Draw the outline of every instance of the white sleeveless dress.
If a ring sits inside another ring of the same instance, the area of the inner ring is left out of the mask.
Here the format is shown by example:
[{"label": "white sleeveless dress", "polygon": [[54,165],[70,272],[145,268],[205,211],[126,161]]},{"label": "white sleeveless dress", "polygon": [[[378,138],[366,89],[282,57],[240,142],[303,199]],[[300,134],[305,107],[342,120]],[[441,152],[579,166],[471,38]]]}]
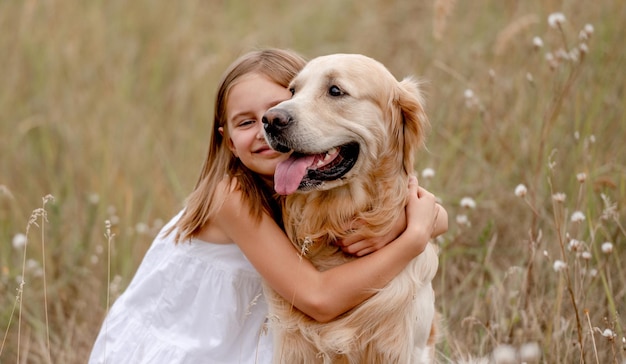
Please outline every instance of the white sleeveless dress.
[{"label": "white sleeveless dress", "polygon": [[[129,286],[112,306],[102,326],[91,353],[89,363],[178,364],[238,364],[271,363],[272,343],[271,334],[266,330],[267,304],[263,295],[261,277],[245,257],[236,244],[214,244],[196,240],[174,245],[175,232],[164,237],[160,232],[148,251]],[[168,228],[179,218],[180,214],[167,224],[163,231]]]}]

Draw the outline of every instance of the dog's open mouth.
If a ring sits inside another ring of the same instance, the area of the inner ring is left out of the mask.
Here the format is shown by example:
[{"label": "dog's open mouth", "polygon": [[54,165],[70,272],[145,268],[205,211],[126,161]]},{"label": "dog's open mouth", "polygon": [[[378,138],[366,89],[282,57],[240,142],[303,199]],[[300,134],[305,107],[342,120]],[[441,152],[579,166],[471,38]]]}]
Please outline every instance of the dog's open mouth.
[{"label": "dog's open mouth", "polygon": [[294,151],[289,159],[278,164],[275,172],[274,185],[276,192],[282,195],[287,195],[299,190],[307,190],[311,189],[325,181],[330,181],[338,179],[345,175],[354,165],[358,159],[359,149],[358,143],[355,142],[332,148],[324,153],[314,154],[304,154]]}]

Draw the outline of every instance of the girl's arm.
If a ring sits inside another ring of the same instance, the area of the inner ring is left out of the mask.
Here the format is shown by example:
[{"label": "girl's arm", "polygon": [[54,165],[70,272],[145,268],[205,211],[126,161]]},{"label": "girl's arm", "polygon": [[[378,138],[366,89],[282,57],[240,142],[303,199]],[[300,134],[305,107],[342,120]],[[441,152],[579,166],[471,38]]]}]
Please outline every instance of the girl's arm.
[{"label": "girl's arm", "polygon": [[259,221],[250,214],[250,206],[243,200],[240,191],[231,191],[214,222],[239,246],[248,259],[271,287],[305,313],[320,322],[326,322],[349,310],[373,295],[373,289],[381,288],[402,271],[409,262],[423,251],[432,233],[436,211],[435,197],[427,191],[418,187],[416,179],[412,178],[408,186],[412,196],[406,208],[407,220],[407,229],[396,239],[385,247],[369,255],[320,273],[306,258],[301,258],[285,234],[269,215],[264,214]]},{"label": "girl's arm", "polygon": [[[355,255],[360,257],[371,253],[380,249],[395,239],[405,230],[407,225],[406,214],[402,213],[390,232],[383,236],[370,237],[365,239],[361,236],[355,234],[337,242],[337,245],[346,253]],[[444,233],[448,230],[448,218],[447,211],[441,205],[437,204],[438,212],[436,212],[436,220],[431,238],[434,238]]]}]

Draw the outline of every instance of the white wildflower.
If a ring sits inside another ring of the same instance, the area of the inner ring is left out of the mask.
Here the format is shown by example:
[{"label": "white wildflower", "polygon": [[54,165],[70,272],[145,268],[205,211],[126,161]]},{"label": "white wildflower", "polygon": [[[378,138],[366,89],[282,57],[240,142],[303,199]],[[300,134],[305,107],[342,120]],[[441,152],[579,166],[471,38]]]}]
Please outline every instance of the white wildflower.
[{"label": "white wildflower", "polygon": [[561,60],[564,61],[570,60],[570,57],[569,52],[562,48],[561,48],[556,51],[556,58]]},{"label": "white wildflower", "polygon": [[541,356],[541,349],[538,343],[534,342],[529,342],[531,343],[526,343],[520,346],[519,351],[520,358],[522,362],[531,363],[538,363]]},{"label": "white wildflower", "polygon": [[557,12],[549,15],[548,19],[548,23],[550,27],[557,29],[566,21],[566,19],[563,13]]},{"label": "white wildflower", "polygon": [[533,83],[534,81],[533,75],[529,72],[526,73],[526,78],[528,82]]},{"label": "white wildflower", "polygon": [[109,220],[108,220],[111,225],[114,226],[118,225],[120,220],[118,216],[117,215],[113,215],[109,217]]},{"label": "white wildflower", "polygon": [[532,40],[534,47],[538,49],[543,47],[544,44],[542,39],[540,37],[536,36]]},{"label": "white wildflower", "polygon": [[602,331],[601,335],[607,338],[612,339],[616,338],[618,336],[612,330],[607,328],[603,331]]},{"label": "white wildflower", "polygon": [[114,297],[116,297],[121,293],[122,283],[122,277],[119,275],[115,275],[109,285],[110,294]]},{"label": "white wildflower", "polygon": [[460,206],[464,208],[467,208],[472,209],[476,208],[476,203],[472,198],[468,197],[463,197],[460,201]]},{"label": "white wildflower", "polygon": [[39,267],[39,262],[33,259],[27,259],[25,263],[25,269],[28,270],[33,270]]},{"label": "white wildflower", "polygon": [[580,56],[580,49],[578,48],[574,48],[570,50],[568,54],[568,58],[573,62],[577,62],[579,60]]},{"label": "white wildflower", "polygon": [[13,238],[12,241],[12,245],[14,249],[23,249],[27,242],[27,238],[25,234],[21,233],[17,233]]},{"label": "white wildflower", "polygon": [[472,99],[474,96],[474,92],[470,89],[466,89],[464,92],[464,97],[467,99]]},{"label": "white wildflower", "polygon": [[456,216],[456,220],[457,224],[464,226],[470,226],[471,224],[468,219],[467,215],[461,214]]},{"label": "white wildflower", "polygon": [[583,54],[587,54],[589,51],[589,49],[586,43],[582,43],[578,46],[579,51]]},{"label": "white wildflower", "polygon": [[425,168],[421,173],[422,177],[426,179],[429,179],[434,177],[435,175],[435,171],[431,168]]},{"label": "white wildflower", "polygon": [[88,202],[91,204],[95,205],[99,203],[100,198],[98,194],[96,193],[92,193],[88,195]]},{"label": "white wildflower", "polygon": [[558,192],[552,195],[552,199],[556,202],[560,202],[560,203],[564,202],[566,198],[566,194],[564,193]]},{"label": "white wildflower", "polygon": [[566,263],[560,260],[555,260],[553,264],[553,268],[555,272],[559,272],[563,270],[567,267]]},{"label": "white wildflower", "polygon": [[527,193],[527,189],[525,185],[523,184],[518,184],[515,189],[515,192],[514,192],[517,197],[525,197]]},{"label": "white wildflower", "polygon": [[588,273],[589,276],[592,277],[596,277],[598,274],[598,270],[594,268],[592,268]]},{"label": "white wildflower", "polygon": [[492,352],[493,362],[497,364],[512,364],[517,363],[516,354],[514,347],[510,345],[503,344],[496,347]]},{"label": "white wildflower", "polygon": [[580,211],[576,211],[572,213],[571,217],[571,221],[574,222],[581,222],[585,220],[586,219],[584,213]]},{"label": "white wildflower", "polygon": [[586,41],[588,38],[588,34],[583,30],[582,29],[579,33],[578,39],[581,41]]},{"label": "white wildflower", "polygon": [[41,277],[43,274],[43,270],[40,264],[37,260],[32,259],[28,259],[25,265],[25,269],[35,277]]},{"label": "white wildflower", "polygon": [[582,251],[581,257],[585,260],[590,260],[592,258],[592,254],[588,251],[584,251],[583,253]]},{"label": "white wildflower", "polygon": [[582,246],[582,242],[576,239],[571,239],[568,244],[568,249],[571,251],[576,251]]},{"label": "white wildflower", "polygon": [[139,234],[144,234],[148,232],[149,230],[149,228],[147,224],[142,222],[138,222],[135,227],[135,231]]},{"label": "white wildflower", "polygon": [[603,253],[608,254],[612,253],[613,251],[613,244],[610,242],[605,242],[601,245],[601,249]]},{"label": "white wildflower", "polygon": [[593,33],[593,25],[589,24],[585,24],[585,25],[581,31],[580,32],[582,35],[584,32],[585,36],[585,39],[588,39]]},{"label": "white wildflower", "polygon": [[582,172],[576,175],[578,182],[583,183],[585,182],[587,177],[586,173]]}]

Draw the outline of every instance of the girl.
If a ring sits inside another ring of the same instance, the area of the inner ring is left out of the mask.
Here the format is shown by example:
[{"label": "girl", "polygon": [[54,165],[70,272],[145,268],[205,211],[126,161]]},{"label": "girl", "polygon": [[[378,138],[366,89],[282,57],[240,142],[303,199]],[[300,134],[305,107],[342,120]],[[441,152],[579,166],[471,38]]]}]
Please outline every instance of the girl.
[{"label": "girl", "polygon": [[282,296],[292,300],[294,306],[320,322],[331,320],[371,296],[372,288],[381,288],[400,272],[409,261],[422,252],[430,237],[447,230],[447,213],[438,206],[433,195],[418,186],[414,178],[409,184],[411,198],[406,208],[406,222],[400,221],[392,236],[360,241],[341,242],[346,251],[370,255],[324,272],[317,271],[306,259],[302,259],[281,229],[281,209],[273,193],[273,176],[276,165],[289,156],[271,150],[264,140],[261,119],[266,110],[291,96],[287,88],[290,81],[306,62],[290,51],[272,49],[247,53],[232,64],[223,77],[216,97],[214,123],[208,154],[199,179],[182,212],[170,221],[151,246],[130,285],[111,308],[92,351],[89,363],[271,363],[271,337],[264,328],[267,312],[261,285],[262,278]]}]

